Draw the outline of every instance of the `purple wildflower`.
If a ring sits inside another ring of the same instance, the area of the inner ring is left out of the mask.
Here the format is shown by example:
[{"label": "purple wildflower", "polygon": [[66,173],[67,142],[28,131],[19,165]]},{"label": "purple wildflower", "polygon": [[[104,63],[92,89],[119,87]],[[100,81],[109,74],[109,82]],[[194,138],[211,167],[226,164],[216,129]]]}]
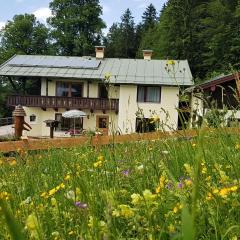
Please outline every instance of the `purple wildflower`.
[{"label": "purple wildflower", "polygon": [[88,204],[77,201],[76,203],[75,201],[75,206],[82,209],[86,209],[87,207],[87,205]]},{"label": "purple wildflower", "polygon": [[122,174],[126,176],[129,176],[130,171],[129,170],[125,170],[121,172],[123,173]]},{"label": "purple wildflower", "polygon": [[181,188],[179,189],[183,188],[183,183],[181,182],[178,183],[178,188]]}]

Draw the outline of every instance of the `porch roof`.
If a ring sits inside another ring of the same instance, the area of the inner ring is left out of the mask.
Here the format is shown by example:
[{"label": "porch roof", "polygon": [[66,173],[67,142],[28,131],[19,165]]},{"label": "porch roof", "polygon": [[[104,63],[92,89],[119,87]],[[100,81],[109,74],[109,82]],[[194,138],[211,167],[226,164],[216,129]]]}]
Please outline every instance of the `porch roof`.
[{"label": "porch roof", "polygon": [[[167,60],[155,60],[133,59],[105,58],[100,60],[92,57],[76,57],[56,56],[34,55],[16,55],[0,66],[0,76],[19,77],[23,76],[28,77],[41,77],[52,78],[102,80],[104,79],[106,74],[109,74],[111,83],[118,84],[149,84],[147,85],[189,86],[193,85],[191,72],[187,60],[176,60],[174,67],[171,65],[167,67]],[[75,62],[83,62],[79,66]]]}]

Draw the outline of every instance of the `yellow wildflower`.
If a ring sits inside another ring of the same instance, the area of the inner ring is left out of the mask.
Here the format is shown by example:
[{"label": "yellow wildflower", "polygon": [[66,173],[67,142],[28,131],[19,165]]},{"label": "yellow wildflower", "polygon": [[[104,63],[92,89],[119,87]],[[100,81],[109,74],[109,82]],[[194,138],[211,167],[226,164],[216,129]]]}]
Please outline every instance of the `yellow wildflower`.
[{"label": "yellow wildflower", "polygon": [[47,192],[43,192],[40,196],[44,198],[47,198],[48,197],[48,193]]},{"label": "yellow wildflower", "polygon": [[95,168],[101,167],[102,165],[102,161],[98,161],[93,164]]},{"label": "yellow wildflower", "polygon": [[139,202],[140,204],[143,199],[141,195],[139,194],[135,194],[135,193],[131,195],[132,200],[132,204],[135,205],[139,204]]},{"label": "yellow wildflower", "polygon": [[38,210],[39,208],[39,211],[43,211],[44,209],[44,205],[43,204],[39,204],[37,207]]},{"label": "yellow wildflower", "polygon": [[67,174],[64,178],[65,181],[69,180],[71,178],[69,174]]},{"label": "yellow wildflower", "polygon": [[37,217],[36,218],[35,214],[30,214],[27,219],[26,222],[26,226],[29,231],[36,231],[39,227],[39,225]]},{"label": "yellow wildflower", "polygon": [[53,231],[51,235],[54,237],[54,240],[56,239],[60,239],[60,233],[56,231],[54,233]]},{"label": "yellow wildflower", "polygon": [[105,77],[104,75],[105,80],[109,81],[111,77],[111,74],[109,73],[105,73]]},{"label": "yellow wildflower", "polygon": [[119,205],[121,217],[122,216],[126,218],[128,218],[134,216],[134,212],[133,212],[132,208],[127,205],[122,205],[124,204],[120,205]]},{"label": "yellow wildflower", "polygon": [[10,194],[8,192],[4,191],[5,192],[0,192],[0,200],[9,200],[10,196]]},{"label": "yellow wildflower", "polygon": [[207,169],[205,165],[205,162],[202,162],[201,165],[201,172],[202,174],[206,174],[207,173]]},{"label": "yellow wildflower", "polygon": [[88,226],[92,228],[93,228],[94,222],[94,220],[92,216],[89,217]]},{"label": "yellow wildflower", "polygon": [[192,186],[192,184],[193,184],[191,179],[185,179],[184,182],[186,186]]},{"label": "yellow wildflower", "polygon": [[150,123],[156,123],[160,121],[160,117],[158,116],[153,116],[151,119]]},{"label": "yellow wildflower", "polygon": [[219,195],[224,198],[227,197],[228,193],[229,193],[229,189],[228,188],[224,188],[219,191]]},{"label": "yellow wildflower", "polygon": [[15,159],[13,160],[9,163],[11,166],[15,166],[17,163],[17,161]]},{"label": "yellow wildflower", "polygon": [[168,227],[169,234],[170,233],[174,233],[175,231],[175,226],[174,228],[173,224],[170,224]]},{"label": "yellow wildflower", "polygon": [[177,203],[175,207],[173,209],[173,213],[175,213],[175,214],[180,210],[182,209],[182,205],[179,203]]},{"label": "yellow wildflower", "polygon": [[75,234],[75,232],[73,231],[69,231],[68,234],[70,236]]},{"label": "yellow wildflower", "polygon": [[236,144],[235,147],[236,150],[240,149],[240,144]]},{"label": "yellow wildflower", "polygon": [[98,156],[97,160],[100,161],[104,161],[104,156],[100,155],[101,156]]},{"label": "yellow wildflower", "polygon": [[184,166],[186,172],[190,175],[193,173],[193,169],[192,168],[189,164],[185,163]]},{"label": "yellow wildflower", "polygon": [[57,191],[56,188],[52,188],[54,189],[49,190],[48,195],[50,196],[54,195]]},{"label": "yellow wildflower", "polygon": [[51,204],[54,208],[55,207],[57,206],[57,200],[55,198],[51,198]]},{"label": "yellow wildflower", "polygon": [[212,201],[213,197],[212,193],[209,192],[207,195],[206,200],[210,201],[211,199]]},{"label": "yellow wildflower", "polygon": [[167,63],[167,65],[175,65],[175,61],[173,60],[168,60]]},{"label": "yellow wildflower", "polygon": [[176,214],[178,212],[178,208],[176,206],[173,208],[173,212]]},{"label": "yellow wildflower", "polygon": [[160,193],[161,189],[163,189],[165,185],[165,181],[166,183],[168,181],[164,175],[161,175],[159,181],[159,185],[157,187],[155,191],[157,194]]},{"label": "yellow wildflower", "polygon": [[156,194],[160,193],[161,191],[161,187],[159,186],[157,186],[156,191],[155,189]]},{"label": "yellow wildflower", "polygon": [[224,183],[228,181],[229,179],[229,178],[224,171],[220,170],[219,169],[220,179],[221,177],[221,182]]},{"label": "yellow wildflower", "polygon": [[143,195],[145,200],[151,202],[149,201],[154,201],[156,199],[157,195],[152,193],[149,189],[147,189],[143,191]]},{"label": "yellow wildflower", "polygon": [[27,218],[26,223],[26,227],[29,231],[31,235],[30,238],[33,239],[39,239],[40,226],[37,218],[35,214],[33,213],[34,214],[30,214]]},{"label": "yellow wildflower", "polygon": [[209,176],[204,179],[207,181],[211,181],[212,177],[211,179],[211,176]]},{"label": "yellow wildflower", "polygon": [[220,191],[217,189],[213,189],[212,193],[213,192],[215,194],[216,194]]},{"label": "yellow wildflower", "polygon": [[231,187],[230,188],[230,189],[232,192],[236,192],[238,190],[238,186],[233,186]]},{"label": "yellow wildflower", "polygon": [[120,215],[120,211],[116,209],[114,211],[113,209],[112,216],[117,217],[121,216]]}]

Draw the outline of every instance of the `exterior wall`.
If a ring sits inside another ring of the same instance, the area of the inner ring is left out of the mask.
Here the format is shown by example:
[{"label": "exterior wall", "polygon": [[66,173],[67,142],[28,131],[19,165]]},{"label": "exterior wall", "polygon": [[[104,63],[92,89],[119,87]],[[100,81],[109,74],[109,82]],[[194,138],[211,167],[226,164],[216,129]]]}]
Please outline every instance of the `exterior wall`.
[{"label": "exterior wall", "polygon": [[[165,128],[163,129],[168,130],[177,129],[178,118],[178,114],[176,108],[178,105],[179,100],[178,97],[179,90],[178,87],[168,87],[162,86],[161,91],[161,103],[137,103],[137,86],[131,85],[120,85],[119,109],[119,117],[118,124],[120,133],[130,133],[135,132],[136,124],[136,114],[139,109],[142,109],[145,118],[149,118],[158,116],[163,124]],[[169,114],[169,118],[167,118],[166,113]]]},{"label": "exterior wall", "polygon": [[[50,120],[48,119],[54,120],[55,118],[55,114],[58,113],[62,113],[66,111],[66,109],[59,109],[57,113],[54,109],[49,108],[45,111],[44,111],[40,108],[32,108],[26,107],[23,109],[25,109],[27,116],[25,117],[25,121],[30,124],[31,128],[33,129],[29,132],[24,131],[23,135],[27,136],[38,137],[49,137],[50,133],[50,128],[45,126],[47,125],[43,122],[46,120]],[[110,135],[113,130],[115,132],[118,125],[118,115],[114,112],[106,112],[104,115],[102,111],[96,111],[92,114],[89,110],[85,111],[84,112],[89,116],[83,119],[83,129],[88,130],[96,130],[96,118],[98,115],[105,116],[109,116],[109,133]],[[66,136],[65,132],[61,132],[57,131],[53,134],[57,137],[61,137]],[[30,121],[29,117],[33,114],[37,116],[36,122],[30,122]]]},{"label": "exterior wall", "polygon": [[[110,98],[119,98],[119,113],[111,112],[107,111],[105,114],[101,111],[95,111],[91,114],[90,110],[84,110],[89,117],[83,119],[83,129],[90,130],[96,130],[96,118],[98,115],[109,115],[109,133],[112,131],[118,131],[122,134],[135,132],[136,128],[136,115],[140,108],[145,118],[149,118],[158,116],[163,124],[165,130],[170,130],[177,129],[178,119],[178,114],[176,109],[179,101],[178,97],[179,89],[178,87],[173,87],[161,86],[161,103],[137,103],[137,85],[123,85],[119,86],[109,86],[109,94]],[[25,108],[27,114],[26,121],[34,128],[29,132],[24,134],[31,136],[49,136],[49,129],[43,121],[50,119],[55,119],[55,113],[64,113],[67,109],[58,109],[58,112],[53,109],[49,108],[44,111],[40,108],[31,108]],[[98,98],[98,82],[89,82],[89,98]],[[48,84],[48,96],[55,96],[56,90],[56,82],[59,80],[51,80]],[[46,93],[46,80],[43,78],[41,87],[42,95]],[[84,90],[83,97],[87,97],[87,80],[79,81],[76,82],[84,82]],[[29,117],[32,113],[37,116],[36,122],[30,124]],[[65,136],[64,132],[56,132],[54,136]]]}]

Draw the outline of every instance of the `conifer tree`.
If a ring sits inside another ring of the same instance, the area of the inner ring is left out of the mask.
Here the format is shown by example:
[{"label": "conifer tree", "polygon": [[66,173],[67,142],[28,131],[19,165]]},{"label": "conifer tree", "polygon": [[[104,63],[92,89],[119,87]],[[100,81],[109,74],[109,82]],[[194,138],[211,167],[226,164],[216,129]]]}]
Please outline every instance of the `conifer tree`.
[{"label": "conifer tree", "polygon": [[130,10],[128,9],[127,9],[121,18],[121,22],[119,23],[114,23],[111,27],[107,36],[106,43],[107,43],[107,47],[106,52],[107,52],[107,56],[112,57],[131,58],[135,58],[136,53],[135,36],[135,26],[134,19]]},{"label": "conifer tree", "polygon": [[142,25],[144,29],[148,30],[149,28],[153,28],[156,24],[158,19],[157,15],[157,11],[153,4],[150,4],[146,9],[143,14],[142,17]]}]

